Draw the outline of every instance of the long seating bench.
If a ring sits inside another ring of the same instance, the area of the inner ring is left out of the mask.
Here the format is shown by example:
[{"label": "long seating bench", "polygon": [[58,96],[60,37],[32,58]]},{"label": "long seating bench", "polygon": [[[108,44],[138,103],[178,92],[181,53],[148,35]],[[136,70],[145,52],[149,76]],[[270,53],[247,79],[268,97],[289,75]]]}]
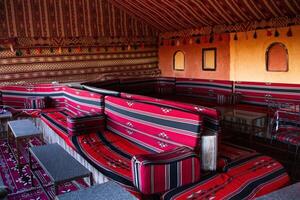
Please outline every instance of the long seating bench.
[{"label": "long seating bench", "polygon": [[[41,119],[61,137],[89,163],[106,176],[122,185],[131,192],[140,197],[139,193],[146,195],[159,194],[184,188],[188,191],[194,184],[200,185],[206,180],[201,177],[200,156],[200,142],[202,134],[220,134],[218,123],[219,113],[214,109],[171,101],[155,99],[140,95],[134,95],[120,92],[118,97],[100,94],[93,92],[70,88],[65,85],[51,85],[27,86],[19,86],[1,88],[3,95],[3,102],[21,108],[29,97],[48,97],[53,100],[50,107],[41,109]],[[233,176],[227,168],[239,160],[248,159],[258,154],[253,151],[226,144],[221,144],[219,158],[226,158],[220,161],[219,168],[222,168],[220,176]],[[274,179],[261,179],[263,183],[270,185],[267,189],[254,184],[252,193],[257,196],[280,188],[288,184],[289,180],[287,173],[283,169],[281,174],[274,174]],[[261,161],[261,174],[250,174],[256,178],[269,175],[267,162],[277,166],[282,166],[273,159],[266,157],[265,161]],[[237,170],[236,181],[243,174],[248,174],[250,167],[241,164]],[[169,79],[162,79],[160,84],[169,84],[164,86],[170,92]],[[92,129],[86,128],[90,118],[93,123]],[[215,188],[219,185],[218,181],[212,181],[211,186]],[[224,189],[223,196],[231,193],[230,189]],[[285,177],[284,181],[278,182],[276,177]],[[167,180],[166,183],[160,180]],[[95,122],[92,117],[96,117]]]}]

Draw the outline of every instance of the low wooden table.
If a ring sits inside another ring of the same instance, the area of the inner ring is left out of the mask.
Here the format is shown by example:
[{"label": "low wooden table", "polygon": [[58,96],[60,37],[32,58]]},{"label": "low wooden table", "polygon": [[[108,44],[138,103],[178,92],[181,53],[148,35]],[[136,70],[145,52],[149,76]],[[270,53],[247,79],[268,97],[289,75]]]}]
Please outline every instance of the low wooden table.
[{"label": "low wooden table", "polygon": [[[25,164],[21,164],[20,159],[20,154],[21,148],[20,144],[21,140],[26,140],[34,136],[38,136],[43,140],[42,136],[42,132],[36,128],[36,127],[32,121],[28,119],[23,119],[25,120],[20,120],[10,121],[7,123],[9,128],[8,129],[7,139],[8,141],[9,147],[17,161],[17,165],[20,173],[21,171],[21,166]],[[10,146],[10,137],[13,137],[16,147],[17,152],[15,156],[13,149]]]},{"label": "low wooden table", "polygon": [[12,113],[10,111],[7,111],[0,113],[0,120],[1,126],[0,124],[1,128],[1,132],[0,130],[1,135],[0,137],[2,138],[6,138],[7,136],[7,124],[8,120],[12,118]]},{"label": "low wooden table", "polygon": [[63,183],[82,178],[86,177],[90,177],[90,185],[93,185],[92,173],[82,165],[70,155],[60,146],[56,143],[54,144],[50,144],[42,146],[35,146],[29,148],[29,165],[31,170],[31,174],[32,186],[34,186],[33,176],[35,176],[42,188],[49,198],[51,198],[42,183],[38,176],[36,176],[35,171],[39,168],[33,168],[32,157],[37,161],[39,165],[49,176],[54,186],[56,196],[58,192],[58,185]]},{"label": "low wooden table", "polygon": [[[262,133],[266,131],[267,114],[265,113],[261,113],[253,111],[248,111],[242,110],[234,109],[231,111],[225,112],[224,115],[224,120],[226,124],[228,123],[235,128],[243,132],[249,133],[250,137],[250,141],[252,141],[253,135],[258,133]],[[258,124],[259,122],[263,122],[259,125]]]},{"label": "low wooden table", "polygon": [[56,197],[57,200],[109,200],[134,200],[138,199],[136,198],[122,187],[116,183],[115,183],[111,181],[105,183],[97,185],[94,186],[86,189],[76,191],[63,194]]}]

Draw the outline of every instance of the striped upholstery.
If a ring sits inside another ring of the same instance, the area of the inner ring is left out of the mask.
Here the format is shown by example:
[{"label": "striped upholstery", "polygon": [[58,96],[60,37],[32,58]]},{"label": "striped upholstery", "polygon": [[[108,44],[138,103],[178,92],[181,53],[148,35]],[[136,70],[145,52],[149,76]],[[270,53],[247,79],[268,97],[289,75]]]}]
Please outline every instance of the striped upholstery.
[{"label": "striped upholstery", "polygon": [[120,92],[112,90],[104,89],[91,86],[83,85],[83,89],[93,92],[103,95],[116,96],[120,96]]},{"label": "striped upholstery", "polygon": [[217,98],[217,95],[221,95],[226,96],[230,96],[232,93],[233,86],[233,82],[231,81],[214,80],[200,79],[178,78],[176,78],[176,95],[180,95],[198,97],[206,99],[215,100],[216,102]]},{"label": "striped upholstery", "polygon": [[227,172],[211,175],[194,184],[177,188],[169,191],[162,196],[164,200],[211,199],[222,199],[227,200],[232,199],[255,199],[255,198],[279,189],[289,184],[290,180],[288,175],[282,165],[278,162],[267,156],[257,155],[244,159],[238,160],[227,167]]},{"label": "striped upholstery", "polygon": [[[57,131],[63,133],[60,135],[66,135],[71,136],[75,134],[85,133],[91,131],[93,131],[104,125],[98,125],[99,123],[103,124],[103,117],[99,116],[103,114],[103,96],[99,94],[87,91],[76,89],[61,85],[43,84],[38,84],[34,85],[3,86],[1,88],[3,95],[3,103],[8,106],[21,109],[28,108],[43,108],[45,103],[49,105],[49,98],[52,102],[51,105],[45,109],[42,109],[43,114],[42,119],[46,121],[49,124],[54,124],[53,126]],[[42,98],[45,102],[41,103],[41,101]],[[60,113],[65,110],[64,114]],[[65,124],[61,124],[63,120]],[[87,125],[92,125],[88,127]]]},{"label": "striped upholstery", "polygon": [[0,89],[2,92],[3,97],[2,95],[3,104],[14,108],[18,108],[22,109],[25,108],[25,103],[27,98],[42,97],[50,97],[53,101],[53,105],[56,107],[64,107],[62,87],[61,85],[43,84],[36,84],[34,85],[24,85],[8,86],[4,86],[0,87]]},{"label": "striped upholstery", "polygon": [[94,114],[92,115],[85,115],[81,117],[75,116],[77,117],[72,116],[68,116],[67,119],[67,127],[69,136],[73,136],[77,135],[90,133],[92,132],[96,132],[100,130],[104,130],[104,116],[101,114]]},{"label": "striped upholstery", "polygon": [[105,96],[105,112],[107,119],[107,128],[112,131],[128,139],[146,147],[155,152],[159,152],[172,149],[178,146],[186,146],[192,148],[192,149],[199,148],[199,142],[202,131],[202,120],[199,115],[188,112],[185,111],[158,106],[110,96]]},{"label": "striped upholstery", "polygon": [[118,79],[112,79],[110,80],[106,80],[94,82],[89,82],[83,83],[83,85],[90,86],[98,88],[100,88],[113,91],[120,91],[120,80]]},{"label": "striped upholstery", "polygon": [[42,109],[46,108],[45,98],[43,97],[28,97],[25,101],[25,109]]},{"label": "striped upholstery", "polygon": [[154,93],[161,95],[171,95],[175,94],[175,78],[173,77],[157,77],[156,80],[156,92]]},{"label": "striped upholstery", "polygon": [[144,194],[150,194],[161,193],[171,189],[176,188],[188,184],[193,183],[200,180],[200,158],[192,151],[186,147],[180,147],[171,151],[155,154],[137,155],[132,158],[132,171],[134,185]]},{"label": "striped upholstery", "polygon": [[141,95],[131,94],[125,93],[121,93],[121,97],[123,98],[130,99],[138,101],[155,105],[167,107],[175,109],[183,110],[188,112],[199,113],[200,115],[203,119],[203,134],[219,134],[221,131],[220,121],[221,119],[221,115],[219,111],[213,108],[210,108],[202,106],[185,103],[178,102],[155,98]]},{"label": "striped upholstery", "polygon": [[250,104],[250,105],[267,106],[267,100],[270,99],[276,100],[276,101],[285,103],[300,104],[300,84],[292,84],[274,83],[252,82],[235,82],[235,91],[236,93],[241,95],[241,100],[240,98],[241,103]]},{"label": "striped upholstery", "polygon": [[154,94],[157,81],[156,83],[156,78],[132,78],[128,79],[121,79],[120,81],[121,91],[132,93],[143,94]]},{"label": "striped upholstery", "polygon": [[275,121],[272,134],[273,134],[273,139],[284,143],[293,145],[298,146],[300,145],[300,114],[286,111],[278,110],[275,114]]},{"label": "striped upholstery", "polygon": [[217,168],[221,170],[224,170],[229,164],[238,160],[241,160],[242,158],[246,158],[254,155],[258,153],[255,150],[243,147],[229,143],[223,142],[219,145],[218,150],[218,157]]},{"label": "striped upholstery", "polygon": [[[51,127],[55,129],[63,135],[67,135],[69,137],[76,135],[85,134],[99,130],[103,129],[104,125],[103,108],[102,96],[98,94],[87,91],[75,89],[67,87],[62,87],[61,90],[63,93],[63,102],[64,107],[60,107],[58,111],[56,110],[44,110],[42,119],[49,125],[51,124]],[[60,114],[62,109],[65,113],[64,115]],[[61,121],[65,122],[59,127],[60,122]],[[57,116],[60,116],[58,120]],[[59,131],[57,127],[60,129]]]}]

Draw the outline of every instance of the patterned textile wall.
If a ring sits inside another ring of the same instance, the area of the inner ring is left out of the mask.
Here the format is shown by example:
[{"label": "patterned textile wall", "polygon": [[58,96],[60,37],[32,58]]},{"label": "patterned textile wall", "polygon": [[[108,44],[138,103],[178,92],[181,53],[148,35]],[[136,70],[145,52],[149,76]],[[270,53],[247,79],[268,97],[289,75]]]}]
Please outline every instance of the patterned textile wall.
[{"label": "patterned textile wall", "polygon": [[101,79],[105,76],[157,76],[160,72],[157,65],[158,60],[157,55],[157,43],[158,31],[154,28],[137,19],[112,5],[106,0],[4,0],[0,0],[0,84],[34,82],[50,82],[54,81],[63,82],[77,82],[97,79]]},{"label": "patterned textile wall", "polygon": [[0,38],[23,37],[72,37],[85,36],[89,37],[96,36],[152,36],[157,34],[156,29],[153,28],[120,10],[106,0],[0,0]]}]

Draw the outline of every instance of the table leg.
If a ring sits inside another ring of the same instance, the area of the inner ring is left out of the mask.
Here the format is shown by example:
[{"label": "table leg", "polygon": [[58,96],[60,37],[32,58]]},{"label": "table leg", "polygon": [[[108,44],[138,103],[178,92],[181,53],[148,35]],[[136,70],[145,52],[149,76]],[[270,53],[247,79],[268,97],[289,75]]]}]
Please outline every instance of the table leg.
[{"label": "table leg", "polygon": [[93,186],[93,174],[91,172],[90,177],[90,186]]},{"label": "table leg", "polygon": [[55,195],[58,195],[58,187],[57,183],[54,183],[54,191]]},{"label": "table leg", "polygon": [[34,187],[33,172],[32,161],[31,156],[32,158],[30,151],[28,152],[29,162],[29,166],[31,174],[30,175],[31,180],[32,184],[32,187]]},{"label": "table leg", "polygon": [[21,172],[21,167],[20,156],[20,152],[19,143],[20,143],[18,139],[16,137],[15,141],[17,153],[16,152],[17,156],[16,154],[17,159],[17,163],[19,171],[20,174]]}]

